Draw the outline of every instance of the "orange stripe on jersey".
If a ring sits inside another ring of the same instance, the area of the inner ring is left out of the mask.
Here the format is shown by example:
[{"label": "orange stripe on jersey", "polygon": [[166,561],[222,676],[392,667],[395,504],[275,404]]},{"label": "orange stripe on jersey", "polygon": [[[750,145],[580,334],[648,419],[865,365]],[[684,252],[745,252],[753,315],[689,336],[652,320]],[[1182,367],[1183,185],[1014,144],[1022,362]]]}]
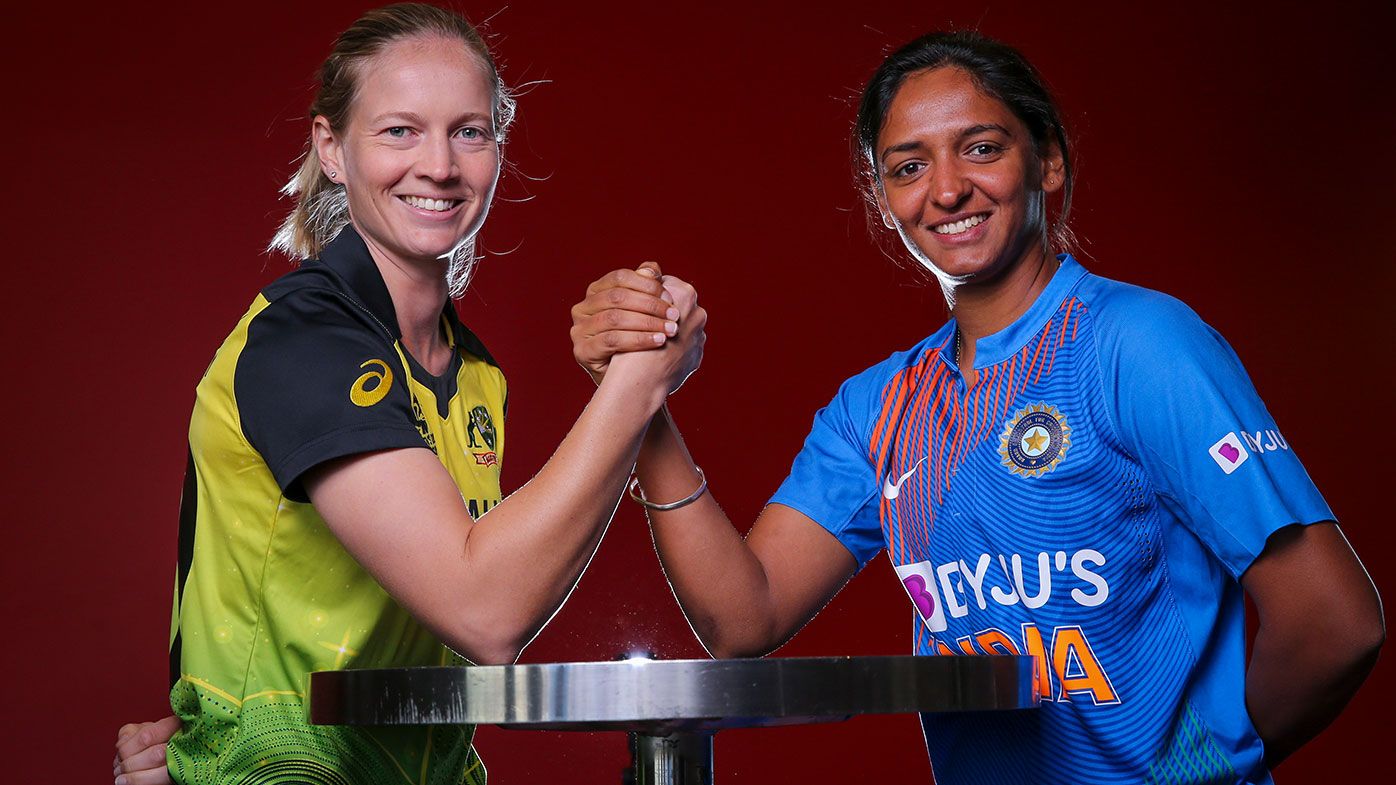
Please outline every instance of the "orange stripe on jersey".
[{"label": "orange stripe on jersey", "polygon": [[[1040,380],[1041,373],[1045,363],[1040,365],[1038,360],[1042,358],[1042,350],[1045,344],[1052,325],[1050,320],[1038,338],[1038,342],[1034,352],[1033,360],[1029,367],[1029,377],[1033,367],[1037,367],[1037,374],[1033,380],[1033,384]],[[1028,383],[1026,377],[1022,386],[1024,389]]]}]

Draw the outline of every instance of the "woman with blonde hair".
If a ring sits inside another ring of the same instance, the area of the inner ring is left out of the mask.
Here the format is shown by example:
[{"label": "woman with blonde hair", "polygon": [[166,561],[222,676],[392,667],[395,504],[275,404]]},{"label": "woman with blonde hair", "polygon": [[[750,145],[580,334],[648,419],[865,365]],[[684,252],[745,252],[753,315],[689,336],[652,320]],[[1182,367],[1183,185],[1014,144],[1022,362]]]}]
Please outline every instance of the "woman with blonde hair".
[{"label": "woman with blonde hair", "polygon": [[[217,352],[197,390],[182,507],[171,660],[173,720],[122,729],[116,769],[117,783],[325,782],[483,782],[483,770],[466,727],[380,729],[312,726],[306,719],[307,674],[316,669],[511,662],[564,601],[598,544],[632,467],[647,421],[701,361],[705,316],[689,286],[639,273],[626,282],[665,300],[643,325],[653,351],[617,358],[566,438],[537,476],[505,500],[499,486],[507,389],[494,359],[458,318],[449,298],[464,291],[474,258],[474,240],[489,211],[513,106],[485,44],[466,20],[441,8],[409,2],[369,11],[340,35],[321,69],[305,164],[285,190],[297,203],[271,246],[305,262],[263,290]],[[167,747],[146,744],[180,726]]]}]

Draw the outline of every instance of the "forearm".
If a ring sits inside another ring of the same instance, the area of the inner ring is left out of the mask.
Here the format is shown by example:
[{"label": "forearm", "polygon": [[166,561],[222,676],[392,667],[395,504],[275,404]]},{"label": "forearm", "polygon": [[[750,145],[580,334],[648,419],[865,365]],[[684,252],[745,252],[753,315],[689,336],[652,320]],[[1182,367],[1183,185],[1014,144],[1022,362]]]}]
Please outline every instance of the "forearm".
[{"label": "forearm", "polygon": [[1259,621],[1246,682],[1246,699],[1252,722],[1265,744],[1266,763],[1273,767],[1330,724],[1356,692],[1374,664],[1385,634],[1381,601],[1371,580],[1335,523],[1287,526],[1271,535],[1262,554],[1240,579],[1254,603]]},{"label": "forearm", "polygon": [[1320,614],[1298,629],[1299,625],[1283,626],[1261,623],[1257,632],[1246,680],[1246,702],[1253,724],[1265,744],[1266,764],[1272,768],[1317,735],[1335,719],[1353,696],[1373,667],[1384,634],[1355,638],[1351,630],[1338,629],[1319,630],[1314,627],[1324,625]]},{"label": "forearm", "polygon": [[521,648],[547,621],[571,591],[599,543],[633,467],[645,426],[664,398],[662,389],[636,375],[609,374],[553,455],[535,477],[470,527],[464,546],[464,573],[469,581],[468,600],[481,620],[476,623],[491,627]]},{"label": "forearm", "polygon": [[[765,567],[709,492],[685,507],[670,511],[647,511],[660,562],[685,615],[705,647],[716,657],[755,656],[767,653],[786,639],[780,628]],[[647,498],[658,503],[682,499],[701,483],[694,464],[666,407],[656,414],[644,438],[636,471]]]}]

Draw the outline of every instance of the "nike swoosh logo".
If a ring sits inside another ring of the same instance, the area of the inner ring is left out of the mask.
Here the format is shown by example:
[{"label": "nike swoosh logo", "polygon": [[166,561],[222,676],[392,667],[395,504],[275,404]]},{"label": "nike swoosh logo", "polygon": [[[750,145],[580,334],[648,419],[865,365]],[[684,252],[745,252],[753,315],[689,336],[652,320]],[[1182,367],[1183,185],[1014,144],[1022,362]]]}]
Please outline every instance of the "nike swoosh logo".
[{"label": "nike swoosh logo", "polygon": [[884,478],[882,493],[883,497],[888,500],[895,500],[898,496],[900,487],[904,481],[917,471],[920,466],[927,458],[923,457],[907,472],[901,475],[897,482],[894,484],[890,482],[890,478]]}]

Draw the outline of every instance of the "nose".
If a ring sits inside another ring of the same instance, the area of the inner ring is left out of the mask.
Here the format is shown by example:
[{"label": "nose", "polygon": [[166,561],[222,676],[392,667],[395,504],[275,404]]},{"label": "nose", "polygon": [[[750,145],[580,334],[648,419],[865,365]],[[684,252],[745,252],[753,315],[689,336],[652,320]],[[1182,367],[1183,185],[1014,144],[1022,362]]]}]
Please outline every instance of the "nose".
[{"label": "nose", "polygon": [[930,173],[931,177],[929,197],[938,207],[947,211],[954,211],[969,197],[972,187],[969,179],[957,160],[952,159],[935,164]]},{"label": "nose", "polygon": [[454,157],[449,138],[439,137],[430,138],[421,148],[421,156],[418,161],[418,172],[423,176],[434,181],[440,182],[453,180],[459,177],[459,170]]}]

